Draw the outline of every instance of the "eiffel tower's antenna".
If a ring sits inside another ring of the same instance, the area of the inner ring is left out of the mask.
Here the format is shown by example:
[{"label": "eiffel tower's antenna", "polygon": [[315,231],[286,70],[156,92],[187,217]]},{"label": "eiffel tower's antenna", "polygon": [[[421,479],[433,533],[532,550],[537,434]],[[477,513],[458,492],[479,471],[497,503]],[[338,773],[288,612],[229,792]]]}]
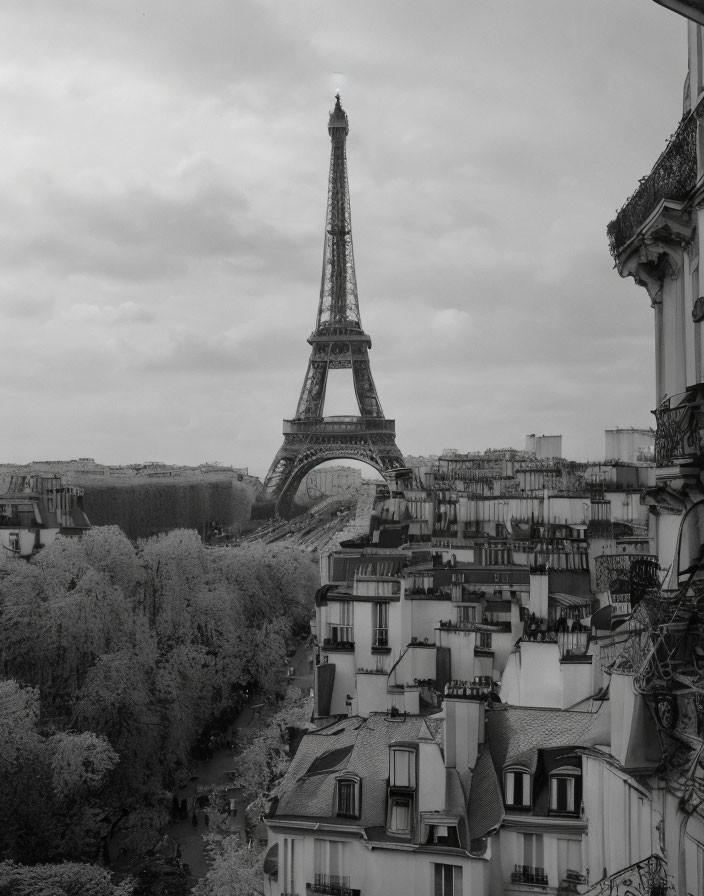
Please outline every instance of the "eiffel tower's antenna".
[{"label": "eiffel tower's antenna", "polygon": [[[352,458],[365,461],[384,475],[404,469],[404,459],[395,442],[395,422],[384,417],[371,373],[368,353],[372,341],[361,327],[352,241],[350,205],[346,156],[346,139],[349,132],[349,124],[338,93],[328,124],[331,147],[322,277],[315,331],[307,338],[312,349],[294,420],[284,420],[284,440],[266,476],[260,496],[260,503],[274,502],[283,515],[290,509],[295,492],[309,470],[326,460]],[[323,417],[327,379],[329,369],[351,369],[360,416]]]},{"label": "eiffel tower's antenna", "polygon": [[339,92],[337,93],[335,106],[329,118],[328,131],[331,138],[331,148],[322,278],[316,330],[320,331],[324,327],[344,326],[361,328],[352,240],[350,203],[346,156],[346,139],[349,132],[348,118],[341,105]]}]

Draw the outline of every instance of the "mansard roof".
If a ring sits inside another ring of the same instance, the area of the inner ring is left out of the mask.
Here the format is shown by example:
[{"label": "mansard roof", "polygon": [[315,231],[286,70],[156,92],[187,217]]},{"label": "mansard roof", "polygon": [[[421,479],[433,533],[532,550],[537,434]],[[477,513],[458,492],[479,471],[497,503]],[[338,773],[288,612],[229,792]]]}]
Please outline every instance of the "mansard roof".
[{"label": "mansard roof", "polygon": [[505,815],[501,788],[492,759],[489,747],[485,745],[478,758],[471,781],[468,810],[470,839],[474,840],[484,837],[489,832],[499,827]]},{"label": "mansard roof", "polygon": [[502,704],[496,705],[487,715],[487,737],[495,769],[500,779],[505,768],[515,765],[531,773],[535,773],[539,750],[567,746],[575,747],[610,744],[610,720],[608,703],[604,703],[596,712],[582,712],[548,708],[519,707]]},{"label": "mansard roof", "polygon": [[335,781],[346,775],[359,778],[361,782],[361,814],[359,820],[353,823],[365,828],[385,825],[389,764],[388,747],[395,742],[414,742],[431,738],[422,717],[393,717],[373,713],[369,718],[351,717],[305,735],[288,771],[277,789],[278,803],[274,812],[275,818],[292,817],[350,825],[350,819],[337,817],[335,801]]}]

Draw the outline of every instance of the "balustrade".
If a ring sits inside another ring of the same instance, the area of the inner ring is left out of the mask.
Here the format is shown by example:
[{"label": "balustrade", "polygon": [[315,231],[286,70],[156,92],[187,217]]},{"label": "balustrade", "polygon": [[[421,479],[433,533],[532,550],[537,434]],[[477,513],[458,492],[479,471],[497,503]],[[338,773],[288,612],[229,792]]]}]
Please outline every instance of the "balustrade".
[{"label": "balustrade", "polygon": [[524,865],[515,865],[514,870],[511,875],[511,883],[525,883],[543,886],[548,886],[548,878],[544,868]]},{"label": "balustrade", "polygon": [[361,890],[350,888],[350,877],[346,875],[335,875],[319,873],[315,873],[313,883],[307,883],[307,890],[312,893],[324,894],[324,896],[361,896]]}]

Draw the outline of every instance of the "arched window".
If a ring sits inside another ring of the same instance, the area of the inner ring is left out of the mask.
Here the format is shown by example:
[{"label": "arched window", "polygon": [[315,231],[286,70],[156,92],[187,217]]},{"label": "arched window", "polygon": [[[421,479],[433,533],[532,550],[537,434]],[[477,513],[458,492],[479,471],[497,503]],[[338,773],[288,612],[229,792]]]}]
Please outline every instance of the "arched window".
[{"label": "arched window", "polygon": [[504,774],[504,791],[505,803],[507,807],[516,808],[530,808],[532,805],[531,782],[531,775],[525,768],[508,768]]},{"label": "arched window", "polygon": [[575,814],[581,799],[581,770],[574,766],[564,766],[553,771],[550,775],[550,811],[556,813]]},{"label": "arched window", "polygon": [[358,818],[360,814],[360,778],[347,776],[338,778],[336,782],[336,799],[337,815],[347,817]]}]

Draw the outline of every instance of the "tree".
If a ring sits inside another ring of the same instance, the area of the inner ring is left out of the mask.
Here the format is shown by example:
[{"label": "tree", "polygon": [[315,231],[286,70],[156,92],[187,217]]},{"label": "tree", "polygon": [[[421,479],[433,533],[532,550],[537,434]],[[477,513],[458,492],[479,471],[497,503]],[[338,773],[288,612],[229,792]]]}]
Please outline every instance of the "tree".
[{"label": "tree", "polygon": [[286,699],[281,708],[271,719],[263,730],[255,732],[244,742],[242,750],[235,759],[236,773],[232,783],[241,788],[244,799],[249,802],[248,815],[251,823],[256,823],[268,804],[267,794],[284,775],[290,765],[289,746],[289,729],[311,727],[312,698],[305,696],[299,689],[289,688]]},{"label": "tree", "polygon": [[120,759],[106,739],[91,732],[61,732],[48,739],[47,747],[49,751],[54,790],[58,797],[64,801],[72,801],[86,794],[94,793],[104,785],[108,776]]},{"label": "tree", "polygon": [[16,896],[131,896],[134,890],[133,882],[128,880],[118,884],[112,882],[110,873],[101,868],[90,865],[72,862],[60,864],[40,864],[30,867],[5,861],[0,863],[0,893]]},{"label": "tree", "polygon": [[[143,844],[157,836],[171,801],[171,789],[188,768],[193,749],[203,735],[240,707],[248,689],[272,693],[282,688],[287,646],[296,627],[306,623],[317,581],[309,556],[291,547],[205,547],[196,532],[178,530],[132,545],[120,530],[108,527],[89,531],[79,539],[58,538],[28,562],[8,564],[0,576],[0,672],[13,681],[0,681],[0,801],[7,824],[0,815],[0,858],[25,863],[96,855],[100,842],[117,825],[133,828],[136,843]],[[282,720],[242,760],[252,765],[253,798],[266,791],[288,766]]]},{"label": "tree", "polygon": [[264,893],[262,885],[264,850],[255,843],[246,844],[236,835],[224,837],[213,834],[207,838],[209,852],[212,864],[205,878],[200,880],[193,889],[194,896],[256,896]]},{"label": "tree", "polygon": [[7,858],[23,862],[35,856],[48,859],[52,844],[55,840],[58,828],[51,812],[46,812],[47,794],[51,794],[51,776],[45,753],[43,740],[37,730],[39,714],[39,694],[37,689],[21,687],[16,681],[0,681],[0,803],[2,810],[0,817],[0,859]]}]

